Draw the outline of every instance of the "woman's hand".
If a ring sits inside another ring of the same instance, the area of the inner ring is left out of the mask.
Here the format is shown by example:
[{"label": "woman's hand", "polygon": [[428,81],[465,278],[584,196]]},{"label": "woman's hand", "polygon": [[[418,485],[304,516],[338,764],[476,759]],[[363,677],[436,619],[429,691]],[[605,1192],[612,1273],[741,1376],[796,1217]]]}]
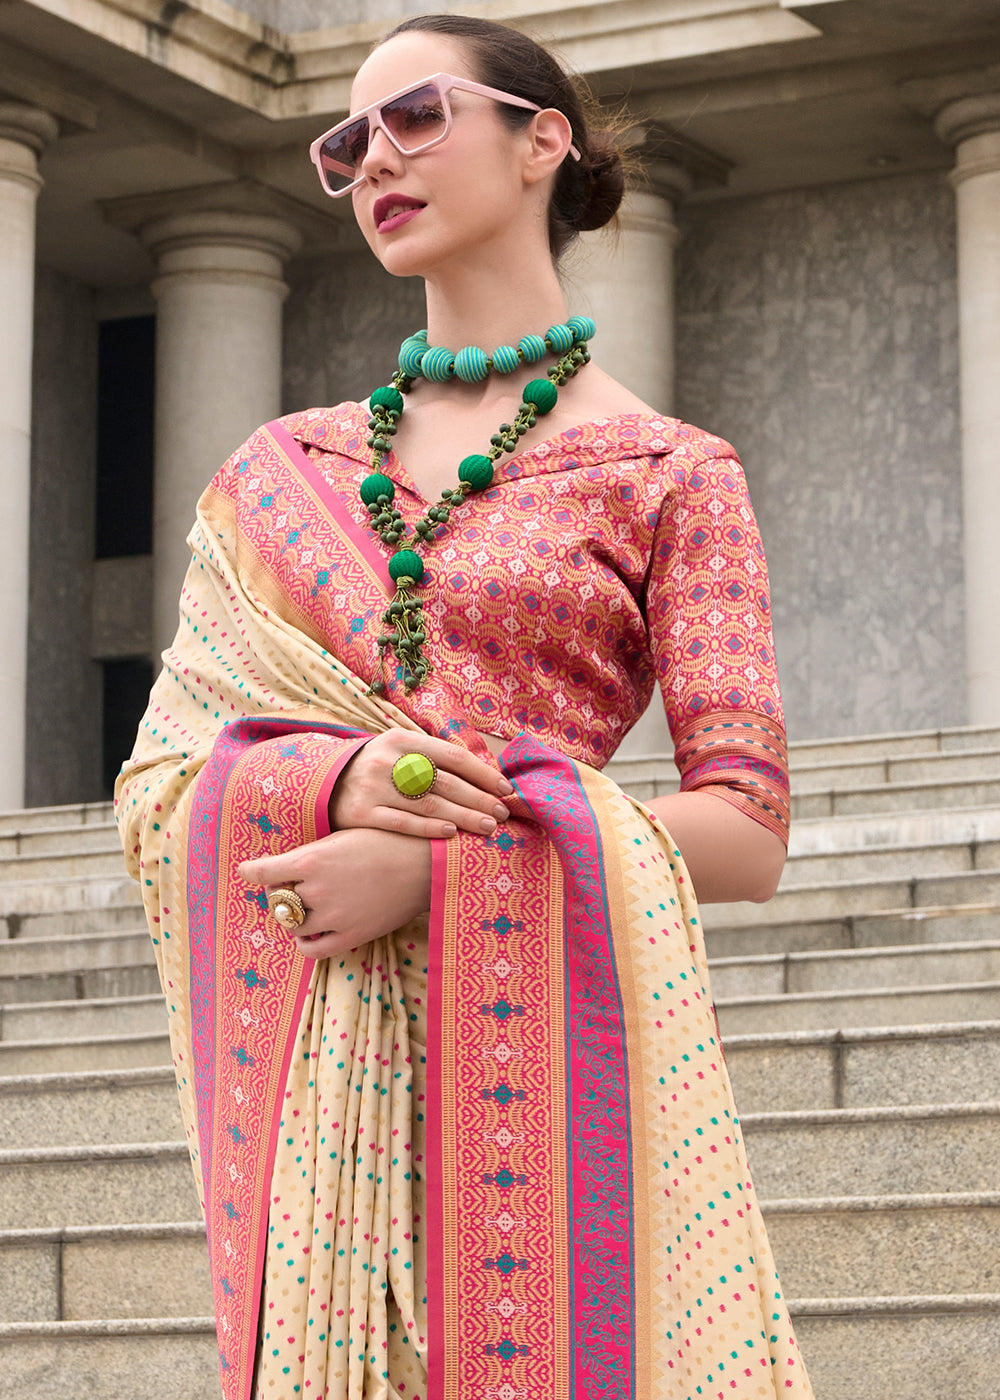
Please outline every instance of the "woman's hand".
[{"label": "woman's hand", "polygon": [[428,840],[383,831],[360,829],[338,832],[283,854],[242,862],[237,871],[249,885],[269,889],[292,885],[307,909],[305,921],[296,929],[287,929],[272,918],[270,922],[276,937],[289,937],[307,958],[333,957],[382,936],[430,907],[431,855]]},{"label": "woman's hand", "polygon": [[[492,766],[458,745],[423,734],[394,729],[373,737],[354,755],[339,776],[329,803],[330,826],[339,831],[363,827],[424,838],[448,838],[460,828],[480,835],[489,834],[510,814],[501,799],[513,791],[510,783]],[[418,752],[425,755],[438,767],[433,789],[418,799],[408,798],[399,792],[392,781],[392,766],[403,753]]]}]

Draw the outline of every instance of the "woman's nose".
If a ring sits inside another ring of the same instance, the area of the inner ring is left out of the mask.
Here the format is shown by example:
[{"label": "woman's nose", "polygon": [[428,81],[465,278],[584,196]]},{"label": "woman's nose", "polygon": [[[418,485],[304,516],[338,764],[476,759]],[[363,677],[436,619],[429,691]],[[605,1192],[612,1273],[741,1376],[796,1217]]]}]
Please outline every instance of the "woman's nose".
[{"label": "woman's nose", "polygon": [[376,175],[382,170],[397,170],[399,165],[400,154],[381,126],[373,126],[369,139],[368,148],[361,164],[361,173],[368,175]]}]

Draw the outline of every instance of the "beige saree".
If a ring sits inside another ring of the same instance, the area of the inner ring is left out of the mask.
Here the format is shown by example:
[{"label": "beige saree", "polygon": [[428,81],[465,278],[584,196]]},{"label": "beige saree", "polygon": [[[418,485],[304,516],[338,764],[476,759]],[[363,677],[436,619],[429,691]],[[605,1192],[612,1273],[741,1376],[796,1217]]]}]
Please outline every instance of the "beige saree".
[{"label": "beige saree", "polygon": [[389,586],[383,559],[281,424],[264,427],[218,476],[201,501],[179,630],[118,787],[118,819],[132,874],[140,881],[170,1015],[171,1041],[195,1177],[204,1204],[215,1293],[222,1389],[226,1400],[327,1395],[342,1400],[737,1400],[812,1396],[782,1300],[750,1177],[714,1015],[697,906],[679,854],[658,821],[599,773],[521,734],[498,760],[515,788],[511,819],[492,837],[434,842],[433,904],[427,919],[340,958],[310,963],[273,932],[264,897],[235,874],[241,859],[291,848],[328,833],[327,800],[340,768],[367,736],[393,724],[485,750],[444,686],[434,681],[397,703],[370,698],[352,663],[352,637],[381,615]]}]

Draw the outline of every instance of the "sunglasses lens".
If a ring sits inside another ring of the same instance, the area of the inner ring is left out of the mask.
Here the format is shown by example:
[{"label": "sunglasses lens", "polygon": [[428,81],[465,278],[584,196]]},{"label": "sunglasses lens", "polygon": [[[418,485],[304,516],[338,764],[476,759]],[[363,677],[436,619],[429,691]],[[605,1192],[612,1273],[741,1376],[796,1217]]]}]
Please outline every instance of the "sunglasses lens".
[{"label": "sunglasses lens", "polygon": [[320,162],[331,189],[337,191],[345,188],[357,179],[357,168],[368,151],[370,131],[368,117],[362,117],[335,130],[320,147]]},{"label": "sunglasses lens", "polygon": [[427,84],[384,105],[381,109],[382,120],[401,150],[406,153],[425,147],[436,139],[442,139],[446,129],[446,113],[443,97],[435,84]]}]

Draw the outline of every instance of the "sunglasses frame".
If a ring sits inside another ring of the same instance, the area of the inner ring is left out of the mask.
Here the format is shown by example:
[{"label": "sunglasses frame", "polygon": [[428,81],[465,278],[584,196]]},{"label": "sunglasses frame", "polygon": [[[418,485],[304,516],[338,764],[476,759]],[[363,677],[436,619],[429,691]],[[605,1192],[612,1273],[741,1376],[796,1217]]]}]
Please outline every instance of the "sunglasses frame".
[{"label": "sunglasses frame", "polygon": [[[445,73],[437,73],[409,85],[352,114],[314,140],[309,147],[309,156],[316,168],[324,192],[332,198],[341,198],[363,185],[366,177],[362,174],[340,190],[331,189],[322,159],[322,148],[329,139],[363,119],[368,121],[370,143],[376,130],[382,130],[393,147],[406,158],[420,154],[444,142],[452,130],[453,118],[449,95],[454,89],[488,97],[494,100],[536,112],[544,110],[536,104],[512,94]],[[382,108],[395,101],[428,86],[436,87],[441,97],[445,120],[443,130],[427,142],[411,150],[403,149],[382,118]],[[580,152],[574,144],[568,150],[573,159],[580,160]]]}]

